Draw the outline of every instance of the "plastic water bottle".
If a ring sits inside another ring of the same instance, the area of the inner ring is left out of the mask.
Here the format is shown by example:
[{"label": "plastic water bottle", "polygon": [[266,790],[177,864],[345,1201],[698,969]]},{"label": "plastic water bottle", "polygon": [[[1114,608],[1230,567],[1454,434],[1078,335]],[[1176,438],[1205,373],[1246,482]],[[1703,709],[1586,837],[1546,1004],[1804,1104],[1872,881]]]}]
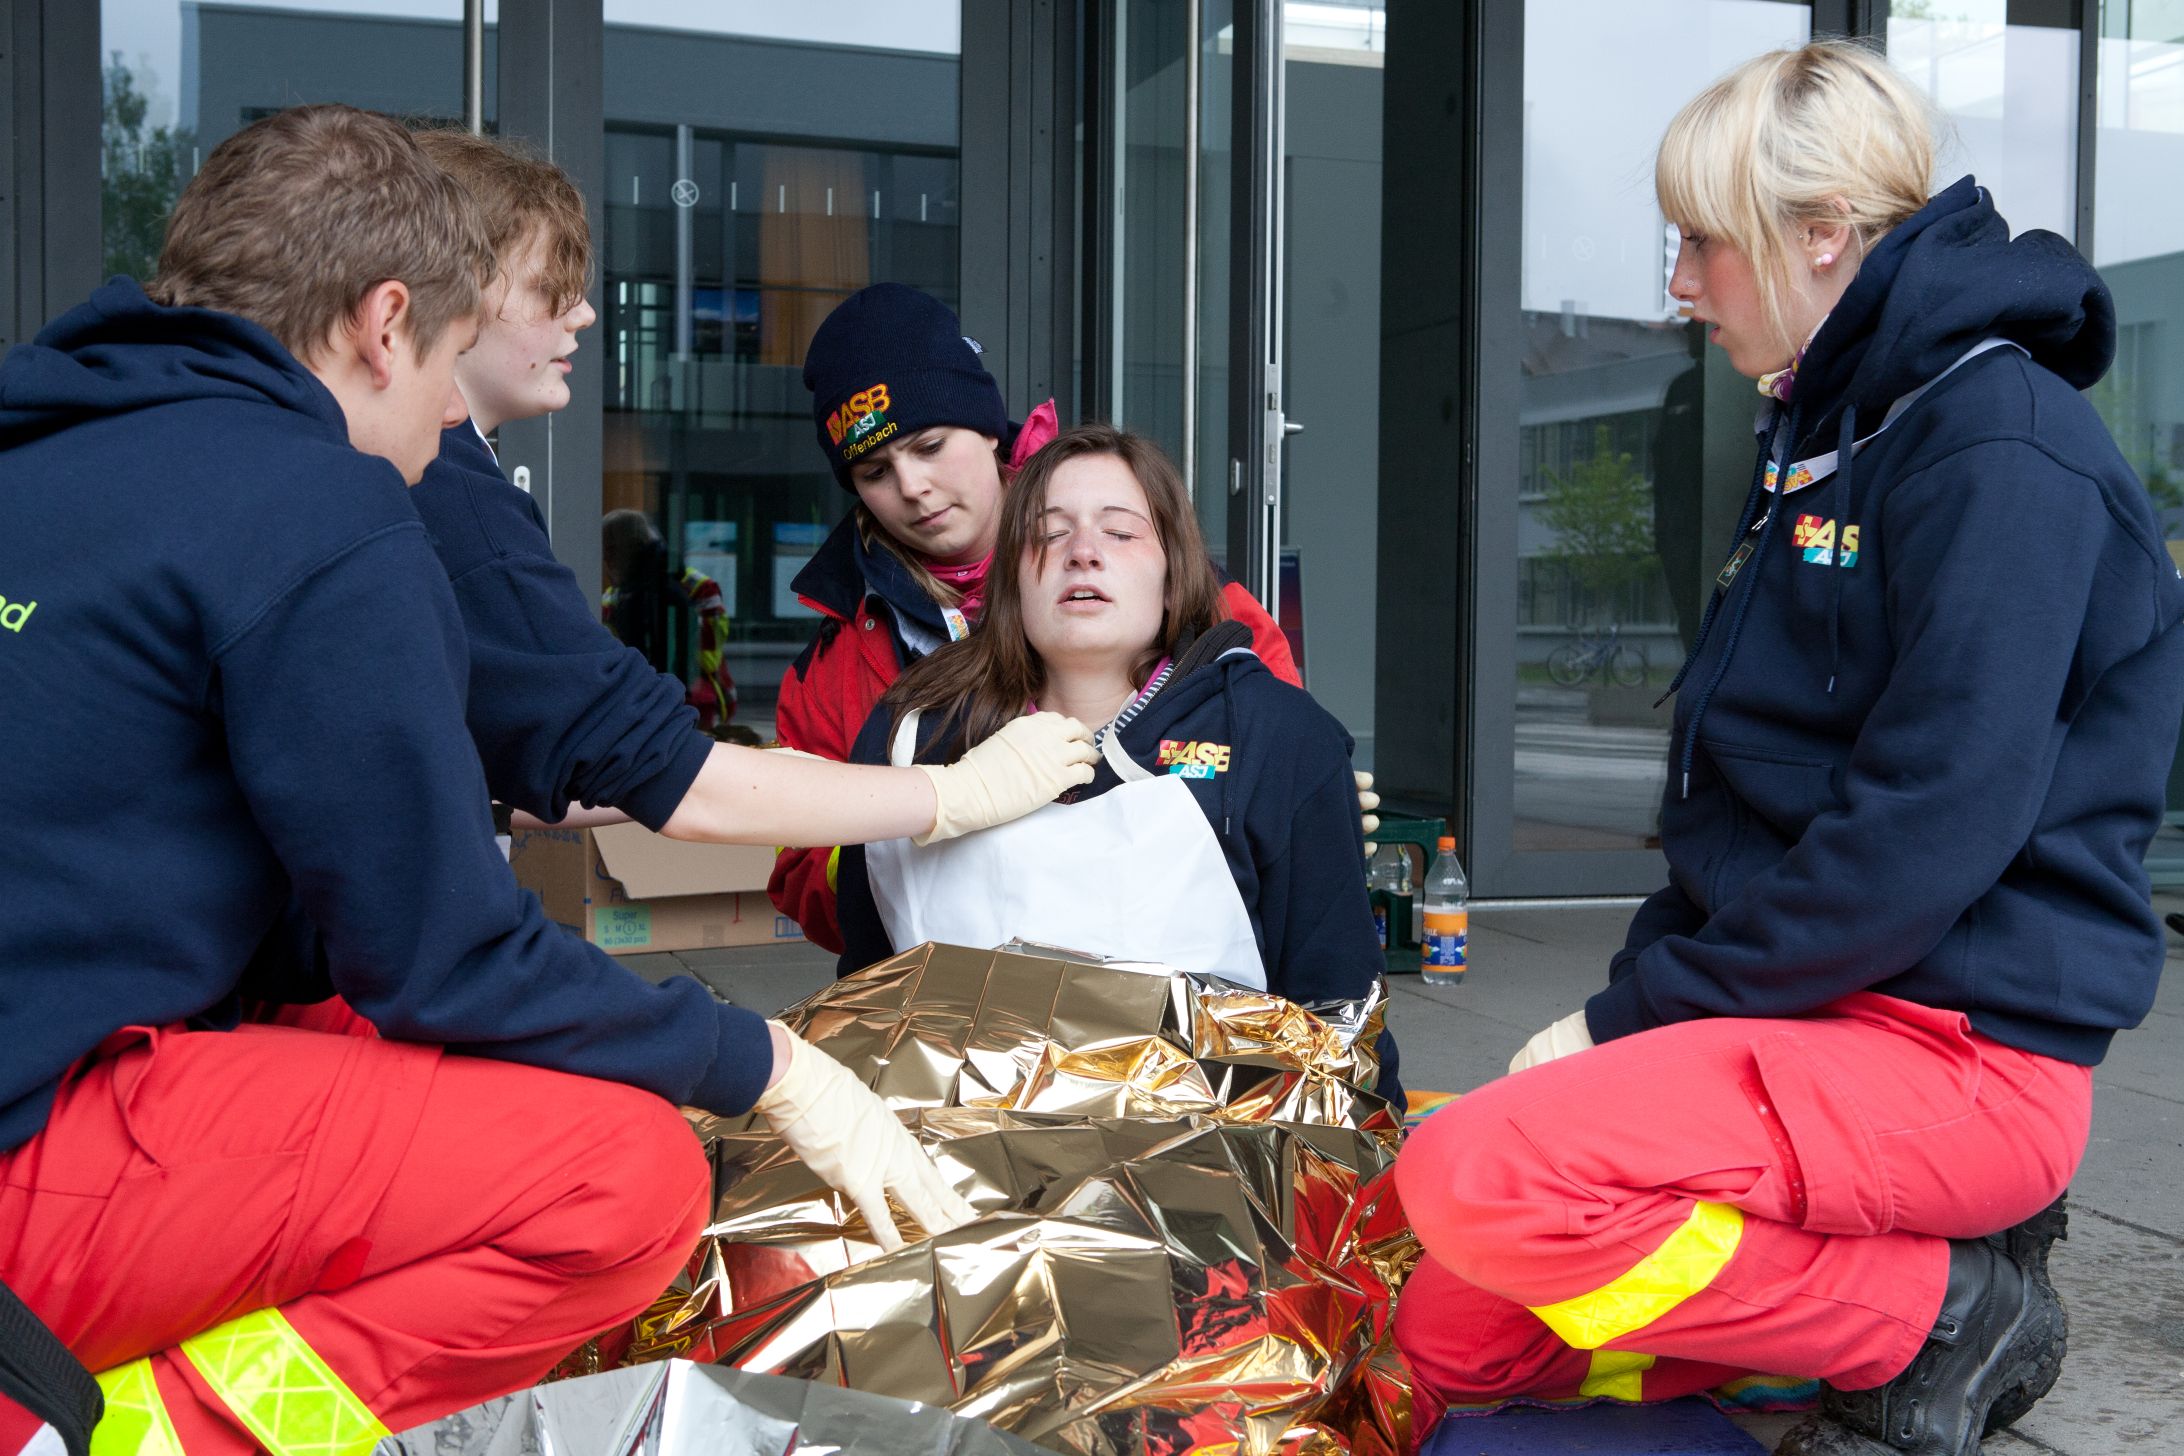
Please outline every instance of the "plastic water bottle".
[{"label": "plastic water bottle", "polygon": [[1409,856],[1399,845],[1391,843],[1378,846],[1371,862],[1367,883],[1381,946],[1384,952],[1399,943],[1401,927],[1396,926],[1392,935],[1393,915],[1406,914],[1412,891]]},{"label": "plastic water bottle", "polygon": [[1421,939],[1421,969],[1423,981],[1432,986],[1461,984],[1468,962],[1468,883],[1456,855],[1453,837],[1441,836],[1437,843],[1437,852],[1423,889],[1423,935]]}]

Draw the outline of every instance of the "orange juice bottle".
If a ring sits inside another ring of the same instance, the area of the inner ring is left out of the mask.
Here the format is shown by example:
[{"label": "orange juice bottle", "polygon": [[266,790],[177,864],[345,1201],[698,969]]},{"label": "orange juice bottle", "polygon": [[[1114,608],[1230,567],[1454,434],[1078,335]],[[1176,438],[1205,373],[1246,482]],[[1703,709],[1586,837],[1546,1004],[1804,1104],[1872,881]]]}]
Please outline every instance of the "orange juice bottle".
[{"label": "orange juice bottle", "polygon": [[1435,860],[1422,889],[1424,932],[1421,942],[1421,977],[1428,985],[1452,985],[1462,982],[1468,963],[1468,883],[1456,854],[1452,836],[1439,837]]}]

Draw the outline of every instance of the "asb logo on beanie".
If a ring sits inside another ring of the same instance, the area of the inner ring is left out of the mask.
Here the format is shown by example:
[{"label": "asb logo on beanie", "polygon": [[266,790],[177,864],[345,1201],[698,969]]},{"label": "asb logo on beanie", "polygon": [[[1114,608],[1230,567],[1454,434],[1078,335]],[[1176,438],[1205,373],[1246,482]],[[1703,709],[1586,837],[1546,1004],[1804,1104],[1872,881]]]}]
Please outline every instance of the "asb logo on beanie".
[{"label": "asb logo on beanie", "polygon": [[843,402],[824,422],[830,442],[842,453],[845,460],[856,458],[894,430],[887,417],[893,403],[888,385],[882,382],[859,391]]}]

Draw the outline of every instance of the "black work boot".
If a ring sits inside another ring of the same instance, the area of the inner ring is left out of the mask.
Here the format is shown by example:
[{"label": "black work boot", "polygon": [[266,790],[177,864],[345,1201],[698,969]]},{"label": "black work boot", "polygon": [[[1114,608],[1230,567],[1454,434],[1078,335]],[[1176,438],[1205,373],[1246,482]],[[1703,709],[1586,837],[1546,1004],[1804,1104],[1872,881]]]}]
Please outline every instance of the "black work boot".
[{"label": "black work boot", "polygon": [[[2033,1280],[2053,1291],[2048,1265],[2052,1244],[2059,1239],[2067,1240],[2067,1190],[2040,1213],[1989,1238],[1988,1242],[2007,1253]],[[2014,1424],[2048,1393],[2057,1379],[2067,1346],[2067,1309],[2057,1297],[2057,1336],[2031,1381],[2003,1393],[1989,1409],[1983,1430],[1989,1436]]]},{"label": "black work boot", "polygon": [[2008,1393],[2038,1389],[2043,1393],[2061,1359],[2062,1316],[2052,1287],[2023,1268],[1992,1240],[1951,1241],[1948,1284],[1932,1333],[1904,1371],[1881,1387],[1850,1392],[1824,1385],[1819,1416],[1794,1428],[1777,1448],[1777,1456],[1976,1456],[1990,1410]]}]

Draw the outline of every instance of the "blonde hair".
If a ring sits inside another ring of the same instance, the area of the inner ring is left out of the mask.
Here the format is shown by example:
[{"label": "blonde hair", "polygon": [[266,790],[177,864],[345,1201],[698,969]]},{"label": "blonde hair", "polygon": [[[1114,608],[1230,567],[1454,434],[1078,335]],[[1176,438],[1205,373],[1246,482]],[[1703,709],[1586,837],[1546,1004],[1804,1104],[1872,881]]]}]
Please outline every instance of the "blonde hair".
[{"label": "blonde hair", "polygon": [[1869,46],[1849,40],[1823,40],[1757,57],[1733,69],[1683,107],[1669,125],[1656,157],[1656,192],[1664,216],[1684,230],[1725,241],[1749,259],[1768,324],[1786,338],[1792,334],[1785,297],[1798,289],[1791,235],[1804,224],[1849,225],[1860,260],[1887,232],[1926,205],[1935,162],[1937,116],[1927,99]]},{"label": "blonde hair", "polygon": [[301,361],[311,362],[381,281],[399,280],[409,287],[408,333],[417,358],[424,358],[454,321],[474,317],[497,268],[478,206],[447,173],[430,161],[403,126],[382,115],[336,104],[293,107],[256,122],[220,143],[181,194],[169,221],[156,272],[144,292],[162,306],[210,308],[244,317],[267,329]]},{"label": "blonde hair", "polygon": [[592,267],[592,244],[585,204],[572,179],[559,166],[513,141],[487,138],[452,129],[430,129],[415,134],[419,147],[474,198],[485,218],[489,241],[504,272],[522,261],[517,252],[535,237],[543,239],[543,267],[539,283],[557,317],[572,308],[588,291]]}]

